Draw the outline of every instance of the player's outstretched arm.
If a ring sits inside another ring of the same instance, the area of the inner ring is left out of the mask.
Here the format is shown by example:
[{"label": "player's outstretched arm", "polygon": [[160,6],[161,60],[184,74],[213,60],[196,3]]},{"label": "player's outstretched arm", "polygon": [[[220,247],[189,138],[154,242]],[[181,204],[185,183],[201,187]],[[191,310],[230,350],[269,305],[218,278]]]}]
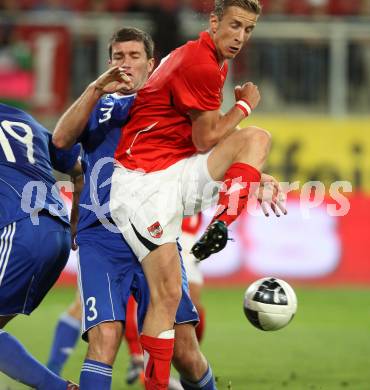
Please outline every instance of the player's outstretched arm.
[{"label": "player's outstretched arm", "polygon": [[244,110],[239,102],[242,101],[242,104],[247,104],[251,112],[258,104],[260,100],[260,94],[257,86],[249,82],[240,87],[241,86],[236,87],[235,92],[235,96],[237,101],[235,106],[230,109],[225,115],[221,116],[219,110],[211,111],[191,111],[190,115],[192,122],[192,134],[193,142],[199,152],[204,152],[208,151],[216,145],[221,140],[229,135],[236,130],[238,125],[249,113],[249,111]]},{"label": "player's outstretched arm", "polygon": [[53,135],[53,142],[56,147],[64,149],[68,149],[75,144],[77,140],[82,133],[96,104],[103,95],[108,93],[123,92],[127,92],[133,88],[132,82],[119,66],[115,66],[106,71],[96,80],[89,85],[83,93],[62,116],[57,123]]}]

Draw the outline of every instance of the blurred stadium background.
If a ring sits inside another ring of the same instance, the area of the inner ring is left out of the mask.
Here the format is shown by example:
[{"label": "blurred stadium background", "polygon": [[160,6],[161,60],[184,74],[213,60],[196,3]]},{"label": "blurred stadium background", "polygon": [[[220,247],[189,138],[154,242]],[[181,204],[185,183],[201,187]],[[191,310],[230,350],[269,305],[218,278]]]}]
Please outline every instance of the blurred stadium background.
[{"label": "blurred stadium background", "polygon": [[[219,255],[202,264],[206,279],[205,299],[209,317],[204,348],[220,377],[220,389],[349,389],[370,390],[370,316],[368,290],[370,283],[370,99],[370,0],[261,0],[264,6],[263,14],[251,41],[231,66],[224,98],[225,109],[233,105],[233,86],[250,79],[261,87],[262,101],[249,122],[269,129],[273,135],[272,153],[266,170],[284,182],[300,181],[300,188],[308,181],[321,181],[328,190],[334,181],[349,181],[352,185],[349,213],[335,218],[327,214],[327,206],[336,203],[328,191],[320,206],[311,209],[312,203],[301,203],[299,191],[288,199],[288,217],[265,219],[255,212],[245,213],[233,228],[234,241]],[[135,26],[151,32],[157,47],[157,60],[207,27],[207,12],[212,9],[213,0],[0,0],[0,101],[19,106],[32,113],[52,131],[59,115],[107,65],[107,42],[113,31],[123,26]],[[297,289],[299,306],[297,318],[288,328],[275,334],[262,334],[251,328],[242,317],[242,291],[250,281],[269,274],[286,279]],[[30,320],[19,319],[9,327],[42,360],[46,360],[54,323],[73,295],[75,269],[73,257],[57,288]],[[85,346],[81,345],[66,369],[66,374],[77,380]],[[0,376],[0,390],[24,388]],[[123,370],[115,375],[114,389],[123,388]],[[123,352],[121,367],[126,364]]]}]

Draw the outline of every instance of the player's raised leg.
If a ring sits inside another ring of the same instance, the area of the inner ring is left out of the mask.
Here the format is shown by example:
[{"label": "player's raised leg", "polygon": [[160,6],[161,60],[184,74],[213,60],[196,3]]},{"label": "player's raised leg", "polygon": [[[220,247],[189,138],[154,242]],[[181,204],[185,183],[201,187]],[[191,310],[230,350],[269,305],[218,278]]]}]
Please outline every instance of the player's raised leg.
[{"label": "player's raised leg", "polygon": [[[214,218],[224,222],[228,226],[234,221],[243,209],[247,202],[251,184],[260,182],[262,169],[267,158],[269,152],[271,141],[271,136],[266,130],[256,127],[248,127],[234,132],[221,142],[213,149],[208,158],[208,169],[210,174],[214,180],[222,180],[224,185],[220,190],[219,195],[218,208]],[[239,189],[239,195],[234,204],[232,185]]]},{"label": "player's raised leg", "polygon": [[219,198],[216,213],[211,223],[205,232],[192,248],[192,253],[200,260],[207,258],[210,254],[215,253],[223,249],[227,242],[227,227],[240,215],[247,203],[249,198],[251,187],[260,183],[262,169],[269,152],[271,141],[271,135],[266,131],[256,127],[249,127],[244,129],[238,130],[233,132],[216,146],[211,152],[208,158],[208,170],[212,178],[217,181],[222,180],[224,184],[220,187],[219,194]]}]

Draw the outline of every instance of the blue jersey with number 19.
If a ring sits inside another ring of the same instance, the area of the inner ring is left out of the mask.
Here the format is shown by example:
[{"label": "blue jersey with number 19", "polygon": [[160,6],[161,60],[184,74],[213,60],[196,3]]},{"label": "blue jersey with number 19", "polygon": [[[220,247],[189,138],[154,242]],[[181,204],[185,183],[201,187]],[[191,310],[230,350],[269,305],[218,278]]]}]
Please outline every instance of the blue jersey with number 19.
[{"label": "blue jersey with number 19", "polygon": [[66,173],[76,164],[80,151],[80,146],[75,146],[69,151],[62,151],[55,148],[52,143],[50,133],[30,116],[23,111],[0,103],[0,228],[29,216],[38,210],[46,210],[69,225],[68,218],[64,204],[55,185],[56,181],[53,176],[53,168]]},{"label": "blue jersey with number 19", "polygon": [[122,130],[122,126],[128,118],[130,109],[137,94],[129,95],[110,94],[101,98],[94,109],[84,130],[78,141],[81,142],[83,149],[83,166],[85,178],[85,184],[80,197],[79,217],[78,230],[80,231],[90,226],[100,220],[110,217],[109,205],[111,182],[114,166],[114,153],[120,138]]}]

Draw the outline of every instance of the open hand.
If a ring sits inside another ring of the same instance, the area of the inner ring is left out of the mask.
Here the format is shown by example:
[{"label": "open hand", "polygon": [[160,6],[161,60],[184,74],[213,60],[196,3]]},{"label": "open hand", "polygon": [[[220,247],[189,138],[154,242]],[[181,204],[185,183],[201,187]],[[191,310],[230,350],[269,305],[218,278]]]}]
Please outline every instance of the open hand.
[{"label": "open hand", "polygon": [[256,193],[257,198],[260,204],[264,214],[267,218],[269,215],[269,207],[278,218],[281,214],[286,215],[287,211],[285,207],[286,199],[286,194],[284,194],[277,180],[273,176],[262,173],[260,185]]},{"label": "open hand", "polygon": [[94,82],[95,88],[102,92],[102,94],[113,93],[119,92],[120,93],[126,93],[131,91],[134,87],[133,81],[125,74],[122,68],[118,66],[114,66],[105,72]]}]

